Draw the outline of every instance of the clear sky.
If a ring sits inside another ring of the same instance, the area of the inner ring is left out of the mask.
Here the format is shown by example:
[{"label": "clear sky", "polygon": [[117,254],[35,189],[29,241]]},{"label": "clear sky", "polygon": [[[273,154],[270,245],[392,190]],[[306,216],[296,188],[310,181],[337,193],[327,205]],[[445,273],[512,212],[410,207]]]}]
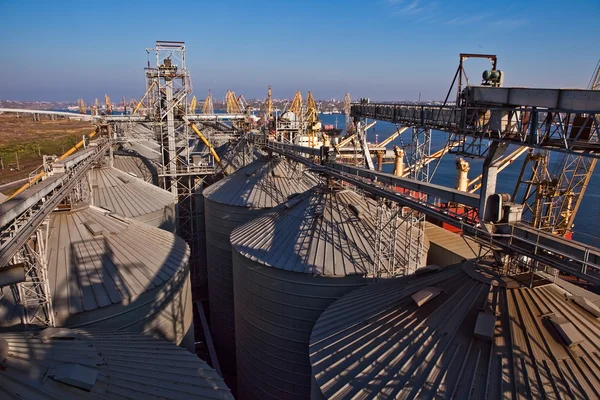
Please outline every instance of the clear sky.
[{"label": "clear sky", "polygon": [[[443,99],[452,79],[461,52],[493,53],[499,56],[499,68],[505,71],[505,85],[544,87],[585,87],[600,56],[600,0],[533,0],[529,1],[403,0],[240,1],[146,0],[96,1],[0,0],[0,99],[29,100],[75,100],[81,96],[88,102],[107,93],[114,99],[140,97],[144,91],[143,69],[147,60],[145,48],[153,46],[156,40],[185,41],[194,90],[198,97],[204,97],[209,87],[220,99],[228,88],[249,98],[263,98],[270,83],[277,98],[291,97],[295,90],[312,90],[317,99],[342,98],[346,90],[355,98],[366,96],[376,100],[413,100],[421,94],[423,100]],[[487,62],[471,61],[467,66],[470,79],[478,81]]]}]

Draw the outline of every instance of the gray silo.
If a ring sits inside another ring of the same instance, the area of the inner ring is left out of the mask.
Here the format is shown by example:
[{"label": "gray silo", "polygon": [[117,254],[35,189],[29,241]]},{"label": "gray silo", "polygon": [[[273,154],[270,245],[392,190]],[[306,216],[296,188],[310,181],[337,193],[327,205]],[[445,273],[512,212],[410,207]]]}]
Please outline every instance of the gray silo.
[{"label": "gray silo", "polygon": [[490,269],[469,261],[462,264],[426,274],[379,282],[349,294],[331,305],[315,324],[311,339],[310,356],[315,385],[325,398],[336,399],[408,398],[429,399],[479,399],[598,398],[600,387],[600,307],[600,297],[559,279],[554,283],[545,276],[526,274],[502,277]]},{"label": "gray silo", "polygon": [[158,186],[158,172],[156,166],[146,159],[145,159],[135,152],[127,152],[123,151],[115,153],[113,162],[113,166],[117,169],[134,176],[154,185]]},{"label": "gray silo", "polygon": [[112,167],[101,167],[90,170],[89,174],[92,196],[92,204],[110,211],[121,216],[145,223],[151,226],[174,232],[176,227],[176,206],[173,194],[138,178]]},{"label": "gray silo", "polygon": [[230,234],[233,229],[287,200],[290,195],[308,190],[312,183],[305,177],[302,166],[280,158],[263,158],[255,161],[204,190],[208,277],[211,328],[222,369],[229,374],[235,372],[235,345],[233,288]]},{"label": "gray silo", "polygon": [[255,146],[244,139],[234,142],[230,142],[223,145],[216,149],[221,158],[221,162],[224,167],[227,174],[231,174],[243,167],[251,163],[264,155]]},{"label": "gray silo", "polygon": [[[111,214],[99,208],[87,206],[70,211],[54,212],[49,218],[47,254],[49,288],[56,326],[63,327],[92,329],[97,328],[149,333],[165,338],[194,352],[193,313],[189,273],[189,247],[181,238],[169,232]],[[5,289],[0,318],[2,327],[17,327],[21,325],[21,309],[12,292]]]},{"label": "gray silo", "polygon": [[[233,251],[236,329],[238,368],[238,392],[243,399],[309,399],[311,387],[311,371],[308,352],[310,335],[315,322],[322,312],[336,299],[370,282],[374,268],[376,227],[376,204],[349,190],[318,186],[305,193],[295,196],[278,208],[234,230],[230,237]],[[401,251],[396,254],[396,264],[405,262]],[[405,237],[407,229],[399,229],[397,234]]]},{"label": "gray silo", "polygon": [[75,330],[60,328],[49,328],[41,332],[0,333],[0,397],[6,399],[20,399],[27,400],[50,399],[72,400],[79,399],[234,399],[220,376],[209,366],[195,355],[164,340],[136,333],[97,330]]}]

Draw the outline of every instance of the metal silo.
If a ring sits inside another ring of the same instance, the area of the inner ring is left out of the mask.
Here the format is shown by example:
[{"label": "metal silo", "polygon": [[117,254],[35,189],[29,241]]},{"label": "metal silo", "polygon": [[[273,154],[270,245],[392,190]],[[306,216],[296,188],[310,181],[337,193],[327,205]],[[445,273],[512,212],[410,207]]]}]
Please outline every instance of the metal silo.
[{"label": "metal silo", "polygon": [[[231,235],[233,251],[235,306],[238,371],[238,392],[242,398],[263,399],[306,399],[310,397],[311,371],[308,352],[310,335],[315,322],[322,312],[336,299],[368,283],[374,270],[375,256],[377,205],[351,190],[318,186],[305,193],[292,198],[278,208],[234,230]],[[396,254],[395,263],[403,263],[403,250]],[[397,232],[399,239],[408,232],[405,228]]]},{"label": "metal silo", "polygon": [[0,333],[0,392],[3,398],[31,400],[44,399],[159,399],[234,399],[220,376],[209,366],[193,354],[166,341],[146,335],[124,332],[49,328],[38,332]]},{"label": "metal silo", "polygon": [[287,200],[290,195],[308,190],[312,184],[304,175],[302,166],[280,158],[262,158],[242,168],[235,173],[209,187],[204,190],[207,249],[208,280],[211,328],[222,369],[231,374],[235,369],[235,341],[232,268],[230,234],[233,229]]},{"label": "metal silo", "polygon": [[[167,339],[194,351],[193,312],[189,273],[189,247],[181,238],[169,232],[111,214],[99,208],[86,206],[72,211],[53,212],[49,219],[47,251],[47,273],[54,317],[56,326],[76,328],[98,328],[150,333]],[[4,307],[0,308],[0,319],[2,326],[21,326],[21,307],[11,291],[4,288]]]},{"label": "metal silo", "polygon": [[311,337],[310,358],[316,386],[326,398],[336,399],[409,398],[427,399],[582,398],[598,398],[600,385],[600,320],[599,296],[559,280],[552,284],[553,277],[527,274],[509,276],[496,274],[492,269],[469,261],[437,272],[379,282],[349,294],[331,305],[316,323]]},{"label": "metal silo", "polygon": [[156,166],[146,159],[134,152],[127,152],[123,151],[115,154],[113,163],[114,167],[120,170],[157,186],[158,184],[158,172]]},{"label": "metal silo", "polygon": [[232,174],[239,169],[251,163],[263,155],[255,146],[244,139],[240,140],[241,141],[227,143],[219,147],[216,151],[221,157],[221,162],[228,174]]},{"label": "metal silo", "polygon": [[89,176],[92,195],[92,204],[110,211],[116,214],[163,229],[174,232],[176,225],[176,206],[173,194],[169,192],[115,168],[107,167],[90,169]]}]

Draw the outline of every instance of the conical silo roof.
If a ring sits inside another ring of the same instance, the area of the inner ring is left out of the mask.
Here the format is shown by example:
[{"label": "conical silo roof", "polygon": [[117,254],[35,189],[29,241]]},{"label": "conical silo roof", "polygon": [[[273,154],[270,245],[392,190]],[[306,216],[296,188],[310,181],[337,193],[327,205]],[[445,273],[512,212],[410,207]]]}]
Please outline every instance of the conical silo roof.
[{"label": "conical silo roof", "polygon": [[[337,187],[317,186],[307,192],[294,196],[277,208],[239,227],[232,232],[234,295],[238,377],[238,386],[243,399],[277,399],[282,398],[311,399],[311,369],[309,359],[309,341],[314,324],[321,314],[331,303],[348,293],[372,282],[375,271],[378,236],[377,204],[355,192]],[[406,265],[407,249],[399,247],[398,251],[388,259],[382,260],[382,266],[390,266],[389,261],[394,260],[397,267],[401,268]],[[398,242],[406,242],[408,226],[400,226],[396,233]],[[384,228],[385,240],[392,240],[392,232]]]},{"label": "conical silo roof", "polygon": [[[281,207],[254,220],[233,231],[231,241],[233,248],[242,255],[261,264],[288,271],[328,276],[367,275],[373,273],[375,260],[377,235],[377,204],[350,190],[317,186],[311,190],[290,199]],[[396,254],[396,264],[401,265],[406,263],[405,249],[399,248]],[[408,230],[405,226],[401,226],[397,231],[398,242],[405,242]],[[426,255],[428,243],[423,250]]]},{"label": "conical silo roof", "polygon": [[455,398],[459,399],[540,398],[598,398],[600,385],[600,327],[599,307],[580,293],[576,295],[542,277],[529,274],[511,277],[499,276],[489,269],[469,262],[439,272],[382,281],[348,294],[331,305],[321,316],[315,325],[311,336],[310,357],[316,388],[327,398],[335,399],[358,398]]},{"label": "conical silo roof", "polygon": [[130,152],[123,151],[114,154],[114,167],[117,169],[158,186],[158,172],[155,165],[138,154],[132,151]]},{"label": "conical silo roof", "polygon": [[37,333],[0,333],[0,391],[4,398],[35,399],[165,399],[234,399],[220,376],[209,366],[193,354],[169,342],[146,335],[112,331],[90,331],[51,328]]},{"label": "conical silo roof", "polygon": [[163,227],[167,226],[172,230],[175,218],[175,207],[173,194],[167,191],[112,167],[93,168],[89,173],[92,190],[92,203],[96,206],[106,209],[116,214],[139,221],[148,223],[156,227]]},{"label": "conical silo roof", "polygon": [[231,174],[243,167],[251,163],[264,155],[253,145],[246,140],[243,139],[237,142],[229,142],[221,146],[216,149],[217,154],[221,157],[221,162],[227,173]]},{"label": "conical silo roof", "polygon": [[240,169],[233,174],[206,188],[203,192],[204,197],[208,200],[216,203],[252,209],[274,208],[286,200],[289,196],[309,189],[311,185],[304,175],[305,168],[297,163],[281,158],[261,158]]},{"label": "conical silo roof", "polygon": [[104,306],[131,298],[167,281],[189,262],[189,248],[183,239],[170,233],[132,221],[123,220],[90,206],[74,212],[53,213],[50,218],[48,250],[48,269],[50,274],[55,306],[61,303],[69,303],[67,308],[72,314]]}]

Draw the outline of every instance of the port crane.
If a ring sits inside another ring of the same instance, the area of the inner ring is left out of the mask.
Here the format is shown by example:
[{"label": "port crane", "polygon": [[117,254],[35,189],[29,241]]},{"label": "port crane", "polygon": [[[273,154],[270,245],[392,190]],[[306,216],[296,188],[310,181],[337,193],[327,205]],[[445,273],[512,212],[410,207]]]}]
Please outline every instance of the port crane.
[{"label": "port crane", "polygon": [[211,90],[209,89],[207,96],[203,104],[202,110],[202,114],[214,114],[214,108],[213,103]]},{"label": "port crane", "polygon": [[[596,165],[598,159],[570,153],[562,155],[562,160],[555,166],[551,166],[550,152],[546,150],[539,150],[528,154],[522,167],[512,198],[524,206],[523,216],[536,228],[562,236],[570,236],[576,215]],[[593,121],[587,120],[585,115],[575,114],[572,118],[574,127],[581,127],[586,137],[591,133]],[[600,90],[600,62],[599,60],[588,85],[588,90]]]},{"label": "port crane", "polygon": [[[502,234],[457,215],[441,210],[431,201],[390,190],[386,186],[399,187],[477,209],[494,194],[490,180],[498,167],[498,155],[502,149],[499,144],[492,146],[487,166],[495,170],[488,170],[482,177],[483,195],[476,195],[434,185],[427,181],[405,178],[368,169],[324,160],[314,162],[322,156],[321,149],[276,142],[269,143],[257,135],[257,142],[266,149],[306,164],[313,170],[347,182],[374,195],[422,214],[431,215],[462,229],[463,234],[486,241],[489,245],[507,252],[517,251],[533,259],[580,277],[596,284],[600,283],[597,272],[600,268],[600,251],[577,242],[565,240],[523,224],[495,224],[504,230]],[[582,138],[580,130],[572,131],[572,122],[564,124],[573,135],[563,136],[567,144],[558,144],[552,140],[557,136],[545,134],[538,129],[529,134],[529,124],[525,129],[521,126],[513,127],[503,123],[521,115],[494,102],[501,88],[484,87],[479,91],[467,86],[467,101],[459,105],[430,106],[376,104],[365,102],[351,106],[352,117],[388,120],[395,123],[416,124],[434,129],[445,128],[468,139],[481,137],[497,142],[504,140],[525,145],[532,141],[534,147],[558,149],[567,152],[585,148],[592,157],[600,153],[600,143]],[[198,173],[175,145],[176,139],[190,128],[189,122],[201,121],[200,116],[181,114],[187,112],[186,98],[189,93],[187,69],[177,68],[157,55],[157,66],[147,71],[147,77],[155,91],[152,96],[154,115],[150,120],[156,120],[163,146],[164,168],[161,174],[169,184],[168,188],[175,186],[180,200],[188,193],[184,186],[197,180],[185,181],[184,176],[198,177]],[[6,215],[8,226],[22,217],[25,224],[35,225],[31,216],[36,215],[36,207],[24,205],[25,211],[16,216]],[[586,113],[597,119],[600,109],[595,104],[593,94],[586,92],[586,98],[582,100]],[[105,122],[133,121],[148,122],[148,117],[124,116],[103,116]],[[157,43],[157,54],[162,47],[169,52],[182,45]],[[561,103],[561,116],[583,110],[571,109]],[[508,118],[490,122],[492,112],[497,112]],[[529,110],[530,115],[547,116],[547,107],[542,111]],[[222,118],[243,120],[244,116],[239,114],[228,114]],[[518,96],[523,93],[508,88],[507,96]],[[190,228],[180,221],[183,236]],[[544,117],[537,119],[537,128],[544,126]],[[182,199],[181,205],[185,217],[188,211]],[[45,189],[45,185],[35,185],[36,192]],[[597,126],[594,124],[593,139],[597,138]],[[206,118],[217,119],[218,115],[207,115]],[[39,202],[46,204],[48,197]],[[536,122],[534,116],[527,121]],[[166,101],[161,105],[162,95]],[[532,104],[524,104],[525,109]],[[466,124],[475,121],[476,125]]]},{"label": "port crane", "polygon": [[110,97],[109,96],[105,94],[105,102],[106,110],[107,114],[112,114],[113,110],[113,109]]},{"label": "port crane", "polygon": [[318,109],[311,91],[309,91],[307,96],[306,107],[306,111],[304,115],[304,121],[306,125],[305,131],[308,138],[308,146],[313,148],[316,147],[316,140],[320,139],[321,133],[321,123],[319,119],[318,113]]},{"label": "port crane", "polygon": [[197,105],[197,101],[196,96],[193,96],[189,106],[189,113],[191,114],[195,114],[196,112]]},{"label": "port crane", "polygon": [[263,105],[263,113],[264,123],[268,125],[269,121],[273,120],[273,108],[272,93],[272,89],[270,85],[268,87],[267,97]]},{"label": "port crane", "polygon": [[79,113],[82,114],[86,114],[87,112],[87,108],[85,103],[83,99],[78,99],[78,105]]},{"label": "port crane", "polygon": [[288,111],[295,114],[297,116],[301,116],[302,112],[302,96],[300,91],[297,91],[289,107],[288,106]]}]

